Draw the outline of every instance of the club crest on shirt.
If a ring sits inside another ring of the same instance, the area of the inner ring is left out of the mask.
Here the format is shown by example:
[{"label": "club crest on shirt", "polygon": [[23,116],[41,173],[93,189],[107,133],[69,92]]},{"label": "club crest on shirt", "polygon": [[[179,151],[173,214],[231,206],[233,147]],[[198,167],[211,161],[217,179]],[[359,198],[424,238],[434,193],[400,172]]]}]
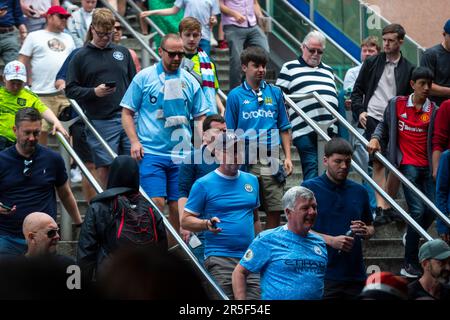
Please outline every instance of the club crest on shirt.
[{"label": "club crest on shirt", "polygon": [[249,184],[245,184],[245,190],[250,193],[253,192],[253,187]]},{"label": "club crest on shirt", "polygon": [[17,98],[17,104],[20,106],[25,106],[26,104],[26,99],[21,98]]},{"label": "club crest on shirt", "polygon": [[251,249],[248,249],[245,254],[244,256],[244,260],[247,261],[251,260],[252,259],[254,255]]},{"label": "club crest on shirt", "polygon": [[272,97],[265,97],[265,105],[273,105],[273,101]]},{"label": "club crest on shirt", "polygon": [[322,255],[322,251],[318,246],[314,246],[314,252],[319,255],[321,256]]},{"label": "club crest on shirt", "polygon": [[118,51],[115,51],[113,54],[113,58],[114,58],[119,61],[120,61],[124,60],[124,56],[122,52]]},{"label": "club crest on shirt", "polygon": [[428,113],[424,113],[420,115],[420,118],[422,122],[426,123],[430,121],[430,117]]}]

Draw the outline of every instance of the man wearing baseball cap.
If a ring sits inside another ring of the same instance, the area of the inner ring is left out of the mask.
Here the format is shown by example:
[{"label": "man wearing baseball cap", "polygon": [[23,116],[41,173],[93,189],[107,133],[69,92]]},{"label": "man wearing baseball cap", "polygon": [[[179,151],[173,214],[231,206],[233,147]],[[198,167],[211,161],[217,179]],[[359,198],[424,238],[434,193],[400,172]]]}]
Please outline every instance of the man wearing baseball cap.
[{"label": "man wearing baseball cap", "polygon": [[[61,89],[55,87],[55,79],[58,72],[67,57],[75,47],[75,43],[70,35],[63,32],[67,25],[67,20],[71,15],[62,6],[52,6],[47,10],[46,17],[47,23],[45,29],[33,32],[28,35],[19,53],[19,59],[26,67],[29,75],[27,82],[33,92],[37,94],[44,104],[47,106],[57,115],[70,104]],[[39,143],[47,145],[47,134],[49,130],[49,124],[45,120],[42,124],[42,130]]]},{"label": "man wearing baseball cap", "polygon": [[25,66],[20,62],[15,60],[10,62],[4,67],[3,78],[5,86],[0,88],[0,101],[3,101],[0,105],[0,151],[15,144],[16,138],[13,130],[15,114],[19,109],[30,107],[37,109],[46,120],[54,125],[53,130],[53,134],[57,130],[68,136],[66,131],[53,112],[44,105],[35,94],[28,89],[24,88],[24,84],[27,80],[27,74]]},{"label": "man wearing baseball cap", "polygon": [[427,242],[422,245],[419,251],[419,260],[423,269],[423,274],[421,278],[408,285],[408,294],[410,299],[450,300],[450,286],[449,282],[450,278],[450,247],[447,243],[440,239],[436,239]]}]

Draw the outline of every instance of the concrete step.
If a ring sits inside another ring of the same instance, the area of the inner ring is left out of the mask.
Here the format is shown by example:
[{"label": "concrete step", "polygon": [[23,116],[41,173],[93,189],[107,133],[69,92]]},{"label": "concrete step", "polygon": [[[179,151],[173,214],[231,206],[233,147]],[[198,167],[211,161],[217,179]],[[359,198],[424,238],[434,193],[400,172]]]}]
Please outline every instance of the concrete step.
[{"label": "concrete step", "polygon": [[395,274],[400,274],[400,271],[404,262],[403,256],[396,256],[384,255],[386,256],[374,257],[370,257],[368,256],[364,258],[364,262],[368,273],[372,273],[374,271],[387,271],[391,272]]}]

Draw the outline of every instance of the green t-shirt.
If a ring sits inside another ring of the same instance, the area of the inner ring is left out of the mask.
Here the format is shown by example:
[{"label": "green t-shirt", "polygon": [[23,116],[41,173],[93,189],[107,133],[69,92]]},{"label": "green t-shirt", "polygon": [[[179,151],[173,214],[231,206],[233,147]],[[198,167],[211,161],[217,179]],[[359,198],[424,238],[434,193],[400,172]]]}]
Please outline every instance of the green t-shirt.
[{"label": "green t-shirt", "polygon": [[13,142],[17,139],[16,138],[13,129],[15,119],[15,115],[17,111],[23,108],[30,107],[37,109],[41,114],[49,108],[39,100],[38,96],[31,91],[27,89],[23,88],[16,96],[7,91],[4,87],[0,87],[0,136],[4,137]]}]

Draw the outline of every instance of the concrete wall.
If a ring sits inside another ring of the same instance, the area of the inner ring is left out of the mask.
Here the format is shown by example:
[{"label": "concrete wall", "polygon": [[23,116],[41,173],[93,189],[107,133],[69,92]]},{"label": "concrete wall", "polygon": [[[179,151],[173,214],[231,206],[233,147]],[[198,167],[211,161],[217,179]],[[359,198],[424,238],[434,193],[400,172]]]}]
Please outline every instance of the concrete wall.
[{"label": "concrete wall", "polygon": [[443,41],[442,33],[444,24],[450,17],[450,0],[365,0],[364,2],[370,5],[375,5],[379,7],[381,15],[389,21],[393,23],[400,23],[405,29],[407,34],[423,47],[427,48]]}]

